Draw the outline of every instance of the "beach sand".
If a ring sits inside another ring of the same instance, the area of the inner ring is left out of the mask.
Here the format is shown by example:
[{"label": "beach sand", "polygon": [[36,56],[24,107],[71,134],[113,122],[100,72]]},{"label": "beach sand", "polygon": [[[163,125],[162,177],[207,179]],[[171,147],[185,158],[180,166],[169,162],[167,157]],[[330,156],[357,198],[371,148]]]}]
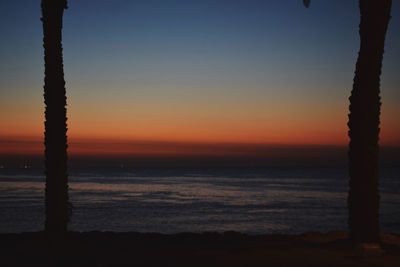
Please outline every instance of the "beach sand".
[{"label": "beach sand", "polygon": [[0,234],[1,257],[0,262],[1,266],[132,266],[400,266],[400,236],[393,234],[382,234],[382,243],[379,249],[371,245],[354,245],[347,240],[348,236],[345,232],[332,231],[327,233],[320,233],[312,232],[299,235],[248,235],[235,232],[193,234],[195,233],[184,233],[172,235],[168,235],[153,233],[138,233],[88,232],[82,233],[70,232],[64,237],[62,242],[48,241],[44,232],[13,234]]}]

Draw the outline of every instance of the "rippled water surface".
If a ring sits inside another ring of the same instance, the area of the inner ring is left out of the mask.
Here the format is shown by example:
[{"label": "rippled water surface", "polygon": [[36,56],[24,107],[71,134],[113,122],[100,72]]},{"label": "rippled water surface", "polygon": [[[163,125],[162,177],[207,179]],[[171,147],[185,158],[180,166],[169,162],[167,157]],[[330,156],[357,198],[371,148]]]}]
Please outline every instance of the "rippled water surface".
[{"label": "rippled water surface", "polygon": [[[70,223],[70,229],[76,231],[130,231],[170,233],[183,232],[223,231],[232,230],[249,233],[298,233],[308,231],[346,230],[347,213],[346,202],[348,187],[348,176],[345,168],[217,168],[210,169],[202,168],[193,169],[173,168],[144,169],[74,169],[70,171],[70,199],[74,207],[73,216]],[[18,232],[43,230],[44,218],[44,180],[43,169],[0,169],[0,232]],[[398,169],[386,168],[381,171],[380,179],[381,205],[381,226],[383,231],[400,233],[400,173]]]}]

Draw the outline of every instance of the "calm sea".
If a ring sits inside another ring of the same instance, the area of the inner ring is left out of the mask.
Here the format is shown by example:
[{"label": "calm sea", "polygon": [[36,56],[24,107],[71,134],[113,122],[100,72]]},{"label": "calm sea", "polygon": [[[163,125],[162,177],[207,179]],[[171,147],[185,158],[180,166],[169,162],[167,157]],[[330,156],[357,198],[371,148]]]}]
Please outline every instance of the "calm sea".
[{"label": "calm sea", "polygon": [[[130,231],[172,233],[183,232],[225,231],[232,230],[253,234],[260,233],[297,233],[313,231],[347,230],[347,213],[346,202],[348,187],[348,176],[345,168],[155,168],[110,169],[70,169],[70,199],[74,207],[69,229],[75,231]],[[0,169],[0,232],[22,232],[43,230],[44,220],[44,177],[42,169]],[[400,168],[383,168],[380,175],[381,211],[380,218],[382,231],[400,234]]]}]

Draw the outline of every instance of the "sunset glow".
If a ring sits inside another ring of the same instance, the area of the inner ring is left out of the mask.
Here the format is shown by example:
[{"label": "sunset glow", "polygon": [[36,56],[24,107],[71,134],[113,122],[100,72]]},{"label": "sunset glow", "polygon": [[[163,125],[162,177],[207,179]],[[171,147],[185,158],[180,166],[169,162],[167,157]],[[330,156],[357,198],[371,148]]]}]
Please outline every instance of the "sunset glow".
[{"label": "sunset glow", "polygon": [[[356,2],[344,6],[334,3],[313,3],[314,7],[305,10],[301,3],[276,5],[271,10],[266,3],[249,4],[245,1],[237,1],[229,7],[215,3],[209,8],[207,3],[183,3],[173,8],[166,3],[155,7],[140,1],[134,4],[123,1],[102,2],[94,8],[89,4],[71,0],[65,13],[63,39],[65,76],[67,93],[69,153],[73,155],[139,155],[230,154],[229,150],[210,148],[210,144],[216,145],[235,144],[245,150],[243,145],[346,146],[349,141],[347,134],[348,98],[350,94],[359,42],[358,35],[359,12]],[[2,126],[0,130],[0,155],[43,154],[44,111],[43,96],[43,55],[40,10],[29,6],[38,3],[28,3],[25,12],[14,12],[22,8],[16,5],[0,6],[10,14],[17,14],[19,23],[24,22],[2,44],[0,117]],[[400,40],[394,33],[399,21],[399,4],[394,2],[386,46],[382,82],[381,144],[385,146],[400,146],[400,127],[398,121],[400,109],[399,81],[395,72],[400,68],[398,59]],[[12,19],[9,15],[1,17],[5,24]],[[118,14],[118,19],[110,19],[113,12]]]}]

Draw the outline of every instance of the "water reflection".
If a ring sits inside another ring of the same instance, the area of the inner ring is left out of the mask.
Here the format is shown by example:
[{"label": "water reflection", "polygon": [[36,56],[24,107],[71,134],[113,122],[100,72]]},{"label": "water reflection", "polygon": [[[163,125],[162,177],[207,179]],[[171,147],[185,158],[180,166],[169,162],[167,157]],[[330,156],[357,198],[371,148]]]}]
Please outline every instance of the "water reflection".
[{"label": "water reflection", "polygon": [[[70,199],[75,208],[70,226],[71,230],[84,231],[96,230],[111,231],[130,231],[163,232],[169,233],[187,231],[197,232],[206,231],[222,231],[233,230],[250,233],[261,233],[274,232],[293,233],[306,231],[345,230],[347,218],[346,200],[347,196],[347,180],[343,178],[343,172],[337,171],[327,175],[314,171],[313,175],[304,174],[298,175],[299,170],[287,170],[285,175],[280,174],[273,177],[270,170],[231,171],[227,174],[222,171],[181,170],[169,169],[165,171],[159,171],[159,176],[151,176],[151,171],[136,170],[132,172],[125,170],[117,174],[91,171],[75,172],[70,178]],[[43,225],[44,179],[39,173],[0,174],[0,231],[7,232],[41,230]],[[400,222],[400,215],[395,209],[400,203],[400,195],[396,189],[400,184],[392,177],[383,181],[381,185],[381,213],[383,229],[387,228],[391,232],[400,232],[392,222]],[[25,218],[32,218],[33,223]]]}]

